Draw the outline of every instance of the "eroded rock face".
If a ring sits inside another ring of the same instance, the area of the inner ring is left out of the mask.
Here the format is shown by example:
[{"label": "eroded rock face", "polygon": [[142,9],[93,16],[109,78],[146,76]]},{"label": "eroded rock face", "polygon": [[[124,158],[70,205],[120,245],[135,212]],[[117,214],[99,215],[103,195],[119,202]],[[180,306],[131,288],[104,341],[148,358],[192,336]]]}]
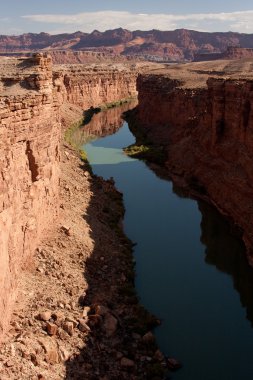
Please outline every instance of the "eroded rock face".
[{"label": "eroded rock face", "polygon": [[64,71],[59,67],[53,71],[51,56],[45,54],[35,54],[32,58],[24,59],[2,58],[0,62],[0,168],[0,264],[0,340],[7,328],[16,294],[18,278],[22,273],[22,269],[29,264],[31,258],[40,240],[57,220],[59,201],[59,164],[60,158],[59,149],[61,130],[61,122],[66,121],[64,113],[69,109],[66,105],[76,107],[78,116],[82,117],[82,110],[136,95],[136,82],[137,70],[121,66],[115,67],[111,65],[105,66],[100,70],[94,66],[90,68],[86,66],[65,66]]},{"label": "eroded rock face", "polygon": [[[7,88],[3,85],[6,83],[4,77],[6,68],[2,67],[2,94],[0,100],[0,147],[1,151],[0,166],[1,179],[0,212],[0,336],[5,329],[10,316],[12,303],[15,298],[15,293],[20,269],[27,264],[41,237],[42,233],[55,219],[58,211],[59,159],[59,146],[60,128],[57,102],[54,101],[53,94],[51,60],[48,56],[38,55],[32,59],[25,62],[26,68],[18,74],[23,78],[12,78],[14,83],[8,83]],[[10,75],[11,60],[6,74]]]},{"label": "eroded rock face", "polygon": [[141,75],[138,80],[139,104],[137,116],[139,126],[150,139],[157,143],[165,146],[167,154],[166,166],[169,174],[182,186],[190,188],[193,194],[208,200],[215,204],[224,214],[228,215],[243,230],[243,237],[248,249],[249,257],[252,264],[253,246],[253,184],[253,167],[252,163],[253,137],[253,79],[249,73],[247,79],[224,78],[224,77],[211,78],[207,81],[207,85],[188,85],[187,82],[175,77],[162,74],[158,75]]},{"label": "eroded rock face", "polygon": [[80,69],[80,65],[55,66],[53,77],[54,85],[61,97],[62,103],[69,103],[74,104],[82,108],[83,110],[100,105],[112,102],[116,102],[126,98],[137,97],[136,84],[136,80],[138,73],[135,64],[131,69],[131,65],[127,66],[122,64],[108,65],[97,65],[83,66],[83,69]]}]

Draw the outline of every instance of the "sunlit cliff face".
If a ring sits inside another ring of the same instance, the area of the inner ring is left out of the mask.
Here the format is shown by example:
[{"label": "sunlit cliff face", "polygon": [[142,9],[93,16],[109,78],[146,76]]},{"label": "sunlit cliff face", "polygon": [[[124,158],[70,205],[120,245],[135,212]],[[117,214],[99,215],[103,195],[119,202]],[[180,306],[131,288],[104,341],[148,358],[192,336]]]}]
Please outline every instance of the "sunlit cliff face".
[{"label": "sunlit cliff face", "polygon": [[1,58],[0,63],[0,86],[1,90],[0,105],[0,144],[1,154],[0,171],[1,175],[0,230],[0,337],[7,328],[16,294],[17,284],[22,269],[29,261],[38,245],[41,238],[54,223],[58,216],[59,196],[59,175],[61,120],[67,120],[66,114],[74,107],[79,110],[79,118],[83,118],[83,110],[100,105],[136,96],[136,83],[137,71],[123,66],[104,65],[101,69],[94,66],[90,67],[79,65],[66,67],[62,70],[52,69],[52,58],[46,54],[37,54],[31,58],[25,59]]}]

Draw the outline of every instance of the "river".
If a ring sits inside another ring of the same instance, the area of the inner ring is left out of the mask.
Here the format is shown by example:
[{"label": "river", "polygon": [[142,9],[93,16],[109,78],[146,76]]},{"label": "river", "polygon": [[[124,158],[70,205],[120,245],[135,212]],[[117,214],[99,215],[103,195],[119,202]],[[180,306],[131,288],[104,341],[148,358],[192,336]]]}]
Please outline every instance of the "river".
[{"label": "river", "polygon": [[172,182],[162,179],[142,161],[127,157],[121,149],[135,142],[135,138],[129,130],[127,123],[120,119],[121,108],[95,115],[90,123],[82,131],[82,137],[89,141],[84,146],[94,173],[106,179],[113,177],[117,188],[122,192],[126,211],[124,221],[124,229],[127,236],[135,243],[134,252],[136,263],[136,289],[141,303],[151,312],[162,320],[162,324],[154,331],[160,349],[168,356],[177,358],[182,362],[183,368],[173,373],[171,378],[177,380],[253,380],[253,362],[252,358],[253,348],[253,271],[247,263],[243,245],[231,232],[229,225],[215,209],[205,203],[177,195]]}]

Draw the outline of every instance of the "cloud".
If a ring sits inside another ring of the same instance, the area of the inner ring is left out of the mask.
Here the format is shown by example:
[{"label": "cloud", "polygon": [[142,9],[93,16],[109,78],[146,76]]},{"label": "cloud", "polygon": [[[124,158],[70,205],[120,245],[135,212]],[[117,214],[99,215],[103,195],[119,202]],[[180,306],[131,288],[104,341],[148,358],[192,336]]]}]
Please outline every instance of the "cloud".
[{"label": "cloud", "polygon": [[[178,28],[190,28],[193,24],[195,29],[209,31],[226,31],[231,30],[241,32],[253,32],[253,10],[243,11],[224,13],[180,14],[182,15],[168,14],[140,14],[123,11],[108,11],[86,12],[69,15],[59,14],[38,14],[21,16],[22,18],[33,22],[54,25],[59,25],[61,30],[63,29],[67,32],[72,32],[80,29],[86,32],[90,32],[96,29],[103,31],[116,28],[121,27],[131,30],[139,29],[144,30],[156,29],[165,30],[170,30]],[[57,33],[57,29],[53,32]]]}]

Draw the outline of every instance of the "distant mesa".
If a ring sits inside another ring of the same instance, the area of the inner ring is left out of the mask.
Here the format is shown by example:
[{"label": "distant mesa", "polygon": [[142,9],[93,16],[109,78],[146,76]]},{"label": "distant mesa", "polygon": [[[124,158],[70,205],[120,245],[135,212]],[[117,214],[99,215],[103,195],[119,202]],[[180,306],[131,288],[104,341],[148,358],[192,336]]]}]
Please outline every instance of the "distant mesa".
[{"label": "distant mesa", "polygon": [[55,35],[51,35],[43,32],[38,34],[29,33],[18,36],[0,36],[0,54],[6,54],[39,50],[52,50],[93,51],[108,54],[115,54],[123,56],[133,56],[152,61],[172,62],[195,61],[201,61],[219,59],[232,59],[253,57],[253,34],[243,34],[231,32],[222,33],[218,32],[212,33],[183,29],[179,29],[172,31],[161,31],[157,30],[143,31],[139,30],[131,31],[122,28],[118,28],[102,32],[95,30],[91,33],[84,33],[79,31],[71,34],[66,33]]}]

